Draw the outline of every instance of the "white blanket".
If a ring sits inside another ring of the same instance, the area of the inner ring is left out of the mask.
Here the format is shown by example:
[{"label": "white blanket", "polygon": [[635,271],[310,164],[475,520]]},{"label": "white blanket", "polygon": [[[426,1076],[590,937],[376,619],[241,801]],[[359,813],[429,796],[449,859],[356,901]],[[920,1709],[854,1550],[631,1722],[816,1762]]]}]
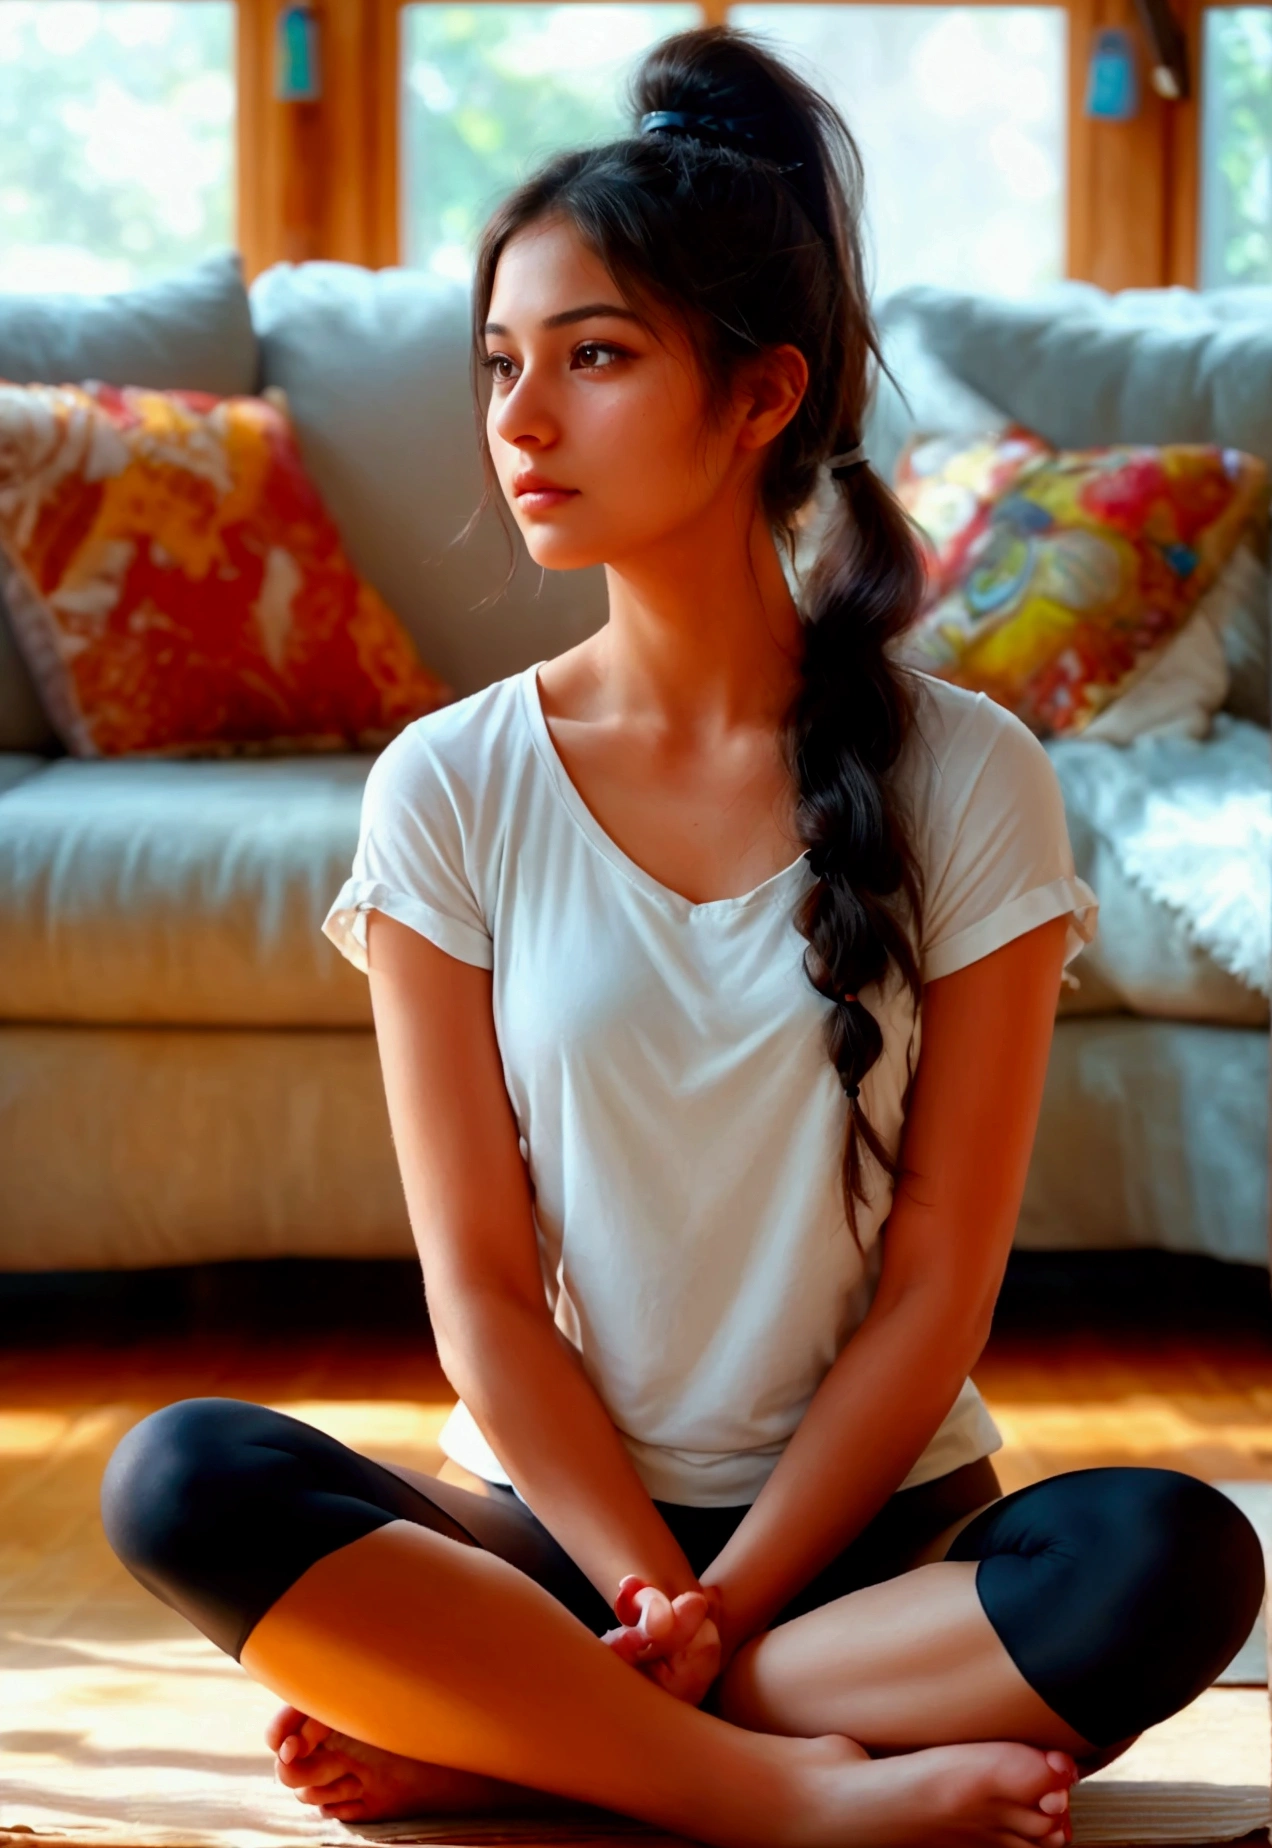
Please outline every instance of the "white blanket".
[{"label": "white blanket", "polygon": [[1201,740],[1149,734],[1122,746],[1080,738],[1051,740],[1045,746],[1056,768],[1070,813],[1082,814],[1110,845],[1128,879],[1177,915],[1185,932],[1223,968],[1253,989],[1272,996],[1272,753],[1267,729],[1220,711],[1208,738]]}]

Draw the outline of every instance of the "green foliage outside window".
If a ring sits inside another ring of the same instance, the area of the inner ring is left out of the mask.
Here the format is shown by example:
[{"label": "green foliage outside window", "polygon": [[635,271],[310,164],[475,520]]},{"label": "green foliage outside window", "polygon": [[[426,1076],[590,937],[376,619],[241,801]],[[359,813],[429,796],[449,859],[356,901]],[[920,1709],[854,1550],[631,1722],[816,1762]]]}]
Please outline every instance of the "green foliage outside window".
[{"label": "green foliage outside window", "polygon": [[1203,57],[1203,137],[1202,286],[1211,288],[1272,283],[1272,7],[1213,7],[1206,12]]},{"label": "green foliage outside window", "polygon": [[577,0],[571,4],[411,4],[402,10],[403,262],[466,278],[474,240],[491,208],[539,161],[564,146],[592,144],[626,132],[625,80],[643,48],[658,38],[700,22],[695,4],[592,4]]},{"label": "green foliage outside window", "polygon": [[234,243],[234,7],[226,0],[0,0],[0,289],[114,289],[177,273],[210,251]]}]

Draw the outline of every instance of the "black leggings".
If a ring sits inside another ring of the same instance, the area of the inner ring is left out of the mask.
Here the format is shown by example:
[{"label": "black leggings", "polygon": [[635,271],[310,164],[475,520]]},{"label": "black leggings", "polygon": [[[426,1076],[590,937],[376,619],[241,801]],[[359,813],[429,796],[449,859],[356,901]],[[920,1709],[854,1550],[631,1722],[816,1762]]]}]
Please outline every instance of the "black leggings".
[{"label": "black leggings", "polygon": [[[977,1563],[975,1586],[989,1621],[1024,1678],[1058,1716],[1095,1748],[1118,1743],[1172,1714],[1200,1693],[1232,1659],[1254,1625],[1265,1587],[1258,1536],[1234,1503],[1212,1487],[1182,1473],[1150,1468],[1100,1468],[1067,1473],[995,1500],[958,1533],[946,1558]],[[103,1521],[112,1548],[136,1578],[236,1658],[258,1620],[315,1561],[392,1521],[405,1520],[498,1553],[541,1583],[597,1635],[615,1624],[611,1608],[533,1514],[507,1489],[483,1496],[428,1478],[428,1493],[313,1428],[280,1413],[233,1399],[180,1401],[146,1418],[123,1439],[109,1462],[102,1488]],[[777,1616],[777,1623],[905,1568],[906,1557],[887,1558],[889,1539],[905,1534],[907,1497],[937,1513],[934,1534],[977,1503],[941,1509],[939,1484],[899,1493],[866,1532]],[[704,1571],[746,1513],[746,1507],[704,1508],[658,1503],[696,1574]]]}]

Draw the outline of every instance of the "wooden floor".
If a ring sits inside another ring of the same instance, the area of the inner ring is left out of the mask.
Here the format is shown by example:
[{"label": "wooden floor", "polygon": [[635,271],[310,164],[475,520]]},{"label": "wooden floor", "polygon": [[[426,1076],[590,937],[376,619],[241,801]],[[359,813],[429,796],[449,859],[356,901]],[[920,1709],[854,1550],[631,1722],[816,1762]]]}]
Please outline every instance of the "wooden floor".
[{"label": "wooden floor", "polygon": [[[122,1432],[150,1409],[189,1395],[223,1395],[277,1405],[374,1454],[436,1472],[444,1461],[435,1439],[454,1399],[431,1346],[416,1273],[409,1266],[235,1266],[147,1279],[0,1280],[0,1599],[30,1635],[54,1636],[70,1605],[92,1611],[95,1634],[109,1636],[112,1611],[142,1594],[128,1582],[101,1538],[95,1494],[103,1461]],[[1272,1479],[1272,1312],[1265,1273],[1154,1257],[1014,1260],[990,1344],[974,1373],[1007,1442],[996,1462],[1006,1489],[1074,1467],[1123,1462],[1162,1464],[1212,1479]]]},{"label": "wooden floor", "polygon": [[[416,1271],[408,1265],[271,1265],[222,1266],[194,1272],[66,1280],[0,1278],[0,1497],[7,1508],[38,1490],[54,1453],[78,1422],[107,1414],[130,1421],[173,1399],[209,1393],[325,1410],[324,1422],[351,1427],[365,1421],[356,1407],[374,1405],[385,1442],[442,1459],[434,1441],[454,1397],[433,1351]],[[1154,1253],[1014,1258],[988,1347],[974,1372],[1007,1441],[997,1466],[1007,1488],[1065,1469],[1118,1462],[1159,1463],[1212,1479],[1272,1479],[1272,1301],[1265,1272]]]}]

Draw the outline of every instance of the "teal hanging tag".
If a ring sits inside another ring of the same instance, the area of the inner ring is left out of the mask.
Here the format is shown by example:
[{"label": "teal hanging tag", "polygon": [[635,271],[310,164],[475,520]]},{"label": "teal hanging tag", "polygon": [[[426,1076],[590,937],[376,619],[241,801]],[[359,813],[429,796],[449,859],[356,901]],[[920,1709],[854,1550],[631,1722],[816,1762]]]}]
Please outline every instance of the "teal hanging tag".
[{"label": "teal hanging tag", "polygon": [[322,95],[319,56],[318,20],[314,10],[301,0],[283,6],[277,15],[276,38],[276,96],[283,101],[317,101]]},{"label": "teal hanging tag", "polygon": [[1097,33],[1089,64],[1086,112],[1089,116],[1114,121],[1133,120],[1139,108],[1138,84],[1134,45],[1129,33],[1119,28],[1107,28]]}]

